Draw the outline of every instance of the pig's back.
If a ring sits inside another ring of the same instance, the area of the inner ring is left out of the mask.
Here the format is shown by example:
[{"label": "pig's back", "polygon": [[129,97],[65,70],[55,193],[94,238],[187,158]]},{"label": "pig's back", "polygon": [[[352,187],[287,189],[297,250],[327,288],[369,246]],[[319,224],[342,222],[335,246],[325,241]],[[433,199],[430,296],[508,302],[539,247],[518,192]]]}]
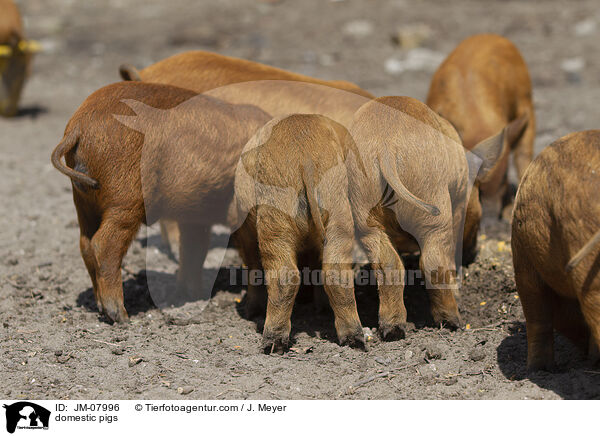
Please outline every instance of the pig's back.
[{"label": "pig's back", "polygon": [[538,273],[556,292],[567,297],[574,297],[584,286],[600,287],[600,275],[596,273],[596,278],[587,276],[598,256],[590,255],[582,261],[579,267],[569,274],[565,273],[565,266],[580,248],[584,246],[600,227],[600,204],[597,200],[600,189],[600,130],[591,130],[570,134],[558,140],[546,148],[529,166],[518,189],[513,218],[513,240],[519,250],[523,250],[535,266]]},{"label": "pig's back", "polygon": [[172,56],[143,69],[140,73],[143,80],[158,83],[166,83],[191,89],[196,92],[201,93],[220,87],[236,83],[265,80],[278,80],[295,81],[318,84],[344,90],[370,98],[374,97],[353,83],[341,80],[327,81],[299,74],[264,64],[204,51],[192,51]]},{"label": "pig's back", "polygon": [[480,34],[468,38],[459,44],[438,69],[433,77],[427,99],[427,104],[434,110],[452,123],[457,129],[469,149],[485,138],[494,134],[518,114],[520,104],[531,99],[531,81],[527,67],[518,49],[510,40],[495,34]]}]

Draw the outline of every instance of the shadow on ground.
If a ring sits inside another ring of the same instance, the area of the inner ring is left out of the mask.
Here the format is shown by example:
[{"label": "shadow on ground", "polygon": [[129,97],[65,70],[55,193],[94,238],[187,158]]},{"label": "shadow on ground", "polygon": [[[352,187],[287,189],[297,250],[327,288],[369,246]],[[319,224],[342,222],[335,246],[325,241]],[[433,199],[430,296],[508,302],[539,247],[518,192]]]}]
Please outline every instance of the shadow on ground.
[{"label": "shadow on ground", "polygon": [[592,366],[586,358],[585,354],[566,339],[557,334],[555,338],[555,357],[558,368],[554,373],[543,371],[528,374],[526,370],[527,345],[525,325],[521,322],[515,322],[509,329],[509,336],[504,339],[497,348],[497,357],[499,366],[503,374],[510,380],[519,380],[528,379],[542,388],[553,391],[564,399],[600,399],[600,368]]}]

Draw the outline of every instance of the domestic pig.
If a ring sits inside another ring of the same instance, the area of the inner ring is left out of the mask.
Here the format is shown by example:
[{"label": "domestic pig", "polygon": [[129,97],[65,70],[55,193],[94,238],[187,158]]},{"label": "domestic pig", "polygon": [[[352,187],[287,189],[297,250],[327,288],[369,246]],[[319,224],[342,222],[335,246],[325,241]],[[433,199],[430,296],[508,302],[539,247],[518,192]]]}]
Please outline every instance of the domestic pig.
[{"label": "domestic pig", "polygon": [[501,36],[493,34],[478,34],[470,37],[460,43],[450,54],[434,74],[427,99],[427,104],[440,115],[452,123],[462,139],[464,146],[470,150],[481,141],[497,132],[512,121],[520,119],[523,126],[514,130],[521,133],[513,136],[507,143],[496,166],[479,188],[484,216],[509,218],[512,202],[508,188],[508,169],[511,150],[519,181],[532,158],[535,133],[535,117],[532,99],[532,86],[527,66],[517,47],[509,40]]},{"label": "domestic pig", "polygon": [[532,371],[554,369],[554,330],[560,332],[581,347],[588,348],[593,357],[597,355],[600,339],[600,208],[597,200],[600,187],[600,129],[570,134],[556,141],[542,151],[527,169],[517,192],[512,223],[512,248],[516,285],[526,320],[527,336],[527,368]]},{"label": "domestic pig", "polygon": [[234,205],[236,211],[231,226],[240,229],[234,234],[243,259],[250,271],[264,271],[268,297],[261,286],[249,282],[246,302],[249,315],[266,310],[263,338],[263,348],[266,353],[287,349],[291,327],[291,313],[300,284],[299,258],[306,252],[322,261],[322,273],[324,288],[334,313],[336,330],[340,343],[364,348],[364,337],[356,306],[352,265],[352,254],[354,227],[348,195],[348,179],[345,161],[350,153],[357,154],[356,148],[347,130],[335,121],[319,115],[296,114],[282,118],[275,118],[263,127],[246,145],[236,171]]},{"label": "domestic pig", "polygon": [[0,115],[10,117],[16,115],[18,111],[18,104],[25,81],[29,71],[32,55],[29,51],[24,49],[23,45],[24,41],[24,33],[22,19],[16,4],[11,0],[0,0]]},{"label": "domestic pig", "polygon": [[[326,81],[295,73],[260,63],[204,51],[191,51],[169,57],[139,71],[135,67],[125,64],[120,67],[121,77],[125,80],[137,80],[174,85],[218,98],[231,103],[256,105],[274,117],[297,113],[322,114],[349,127],[354,113],[360,106],[374,96],[356,85],[346,81]],[[174,252],[178,243],[177,225],[167,222],[161,222],[163,240]]]},{"label": "domestic pig", "polygon": [[0,45],[7,45],[17,49],[18,44],[24,37],[22,18],[16,5],[13,0],[0,0],[0,9],[2,12],[0,15]]},{"label": "domestic pig", "polygon": [[473,179],[485,178],[500,156],[508,128],[501,129],[497,134],[475,146],[467,157],[458,134],[451,124],[439,116],[424,104],[410,97],[382,97],[367,103],[358,110],[351,131],[366,171],[361,171],[353,154],[348,157],[350,201],[359,239],[377,275],[380,305],[379,312],[379,327],[384,340],[405,336],[406,310],[403,300],[405,270],[398,253],[420,250],[420,265],[428,290],[434,322],[460,328],[462,324],[454,294],[457,289],[457,270],[468,196]]},{"label": "domestic pig", "polygon": [[158,219],[165,218],[178,222],[181,231],[180,266],[177,279],[179,289],[193,294],[200,285],[200,275],[208,247],[210,229],[213,223],[226,220],[227,209],[232,197],[235,167],[243,147],[254,132],[272,117],[253,106],[232,105],[207,96],[198,96],[195,92],[166,85],[134,82],[121,82],[104,87],[89,96],[68,122],[63,138],[52,154],[52,162],[57,169],[72,179],[73,196],[80,227],[80,247],[82,256],[91,278],[98,307],[110,320],[122,322],[129,318],[124,306],[120,267],[122,259],[141,224],[150,225]]}]

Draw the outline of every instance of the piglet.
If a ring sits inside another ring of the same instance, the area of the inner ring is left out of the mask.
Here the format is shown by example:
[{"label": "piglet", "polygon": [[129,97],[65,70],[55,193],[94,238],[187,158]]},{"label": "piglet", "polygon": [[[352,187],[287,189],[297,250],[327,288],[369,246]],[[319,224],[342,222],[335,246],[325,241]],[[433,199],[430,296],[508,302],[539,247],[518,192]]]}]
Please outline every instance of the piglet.
[{"label": "piglet", "polygon": [[63,139],[52,154],[52,162],[57,169],[72,179],[74,201],[81,231],[80,242],[81,253],[93,283],[94,293],[99,308],[110,320],[122,322],[129,318],[124,306],[120,268],[122,259],[141,224],[150,225],[162,217],[176,221],[181,229],[180,267],[177,280],[179,289],[193,294],[200,285],[200,275],[208,247],[210,229],[213,223],[226,220],[227,209],[232,197],[235,166],[244,145],[252,134],[269,120],[270,116],[256,107],[230,104],[186,90],[166,85],[131,82],[121,82],[104,87],[88,97],[69,121]]}]

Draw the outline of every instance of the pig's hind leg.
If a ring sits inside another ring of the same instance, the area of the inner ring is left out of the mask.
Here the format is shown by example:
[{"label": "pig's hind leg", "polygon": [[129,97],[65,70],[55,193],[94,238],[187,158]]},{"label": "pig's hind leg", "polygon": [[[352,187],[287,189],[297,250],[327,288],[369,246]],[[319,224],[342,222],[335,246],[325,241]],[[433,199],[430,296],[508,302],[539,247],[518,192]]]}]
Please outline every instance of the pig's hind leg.
[{"label": "pig's hind leg", "polygon": [[527,341],[527,371],[554,370],[554,337],[553,314],[553,290],[545,283],[525,256],[521,256],[518,244],[513,244],[513,259],[515,271],[515,279],[518,291],[526,321]]},{"label": "pig's hind leg", "polygon": [[579,297],[582,312],[586,321],[590,328],[591,333],[589,341],[588,356],[591,361],[597,365],[600,361],[600,289],[590,289],[583,292]]},{"label": "pig's hind leg", "polygon": [[98,230],[91,239],[91,245],[96,261],[96,272],[97,297],[100,302],[101,309],[108,318],[116,322],[128,322],[128,315],[125,309],[124,304],[121,270],[122,260],[127,251],[139,228],[141,221],[138,217],[132,215],[130,210],[113,209],[105,212]]},{"label": "pig's hind leg", "polygon": [[383,340],[395,340],[404,338],[406,334],[407,311],[404,302],[404,285],[405,271],[403,263],[388,236],[380,226],[371,226],[367,224],[362,226],[360,241],[376,274],[380,304],[379,309],[379,330]]},{"label": "pig's hind leg", "polygon": [[259,247],[267,285],[267,293],[268,297],[265,323],[263,333],[263,349],[267,354],[273,352],[283,352],[288,348],[291,329],[291,316],[295,299],[299,288],[301,276],[297,266],[297,232],[292,227],[290,217],[272,208],[259,206],[257,220],[257,231]]},{"label": "pig's hind leg", "polygon": [[420,266],[425,277],[431,308],[431,313],[436,324],[443,324],[452,328],[459,328],[462,324],[454,294],[457,289],[457,275],[455,259],[455,243],[451,226],[448,225],[429,232],[420,242],[421,249]]},{"label": "pig's hind leg", "polygon": [[265,316],[267,301],[267,295],[265,286],[262,282],[263,278],[261,274],[262,268],[260,257],[256,226],[256,213],[250,213],[242,225],[232,236],[235,244],[239,251],[241,257],[248,270],[248,278],[247,291],[245,299],[245,307],[246,317],[249,319]]},{"label": "pig's hind leg", "polygon": [[99,310],[102,310],[101,302],[99,297],[96,276],[97,266],[94,252],[91,241],[98,229],[100,224],[100,216],[92,210],[94,209],[86,204],[84,199],[79,196],[77,191],[74,188],[74,201],[77,213],[78,220],[80,228],[80,251],[86,267],[91,278],[95,300]]},{"label": "pig's hind leg", "polygon": [[[354,236],[354,228],[349,202],[345,201],[338,204],[337,209],[344,208],[343,213],[331,213],[326,228],[326,239],[323,251],[323,267],[324,287],[335,316],[335,325],[340,345],[349,345],[353,347],[365,348],[364,334],[357,310],[354,289],[354,276],[352,266],[352,252]],[[337,206],[331,204],[331,209]]]}]

